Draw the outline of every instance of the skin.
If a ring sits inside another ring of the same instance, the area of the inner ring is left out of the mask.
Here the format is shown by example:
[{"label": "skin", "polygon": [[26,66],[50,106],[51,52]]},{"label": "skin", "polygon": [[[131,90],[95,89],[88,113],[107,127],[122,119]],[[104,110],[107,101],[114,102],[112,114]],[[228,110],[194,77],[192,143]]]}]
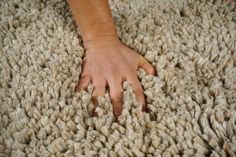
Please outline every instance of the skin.
[{"label": "skin", "polygon": [[[110,92],[110,97],[113,107],[113,113],[116,120],[117,120],[123,109],[123,90],[122,85],[125,80],[132,86],[137,99],[143,106],[143,111],[147,110],[144,93],[143,89],[137,76],[136,70],[139,68],[143,68],[147,74],[153,75],[155,74],[155,70],[151,64],[147,62],[145,58],[136,52],[126,46],[119,40],[112,16],[108,1],[106,0],[68,0],[69,5],[77,25],[79,26],[84,44],[85,51],[85,55],[83,58],[83,67],[81,77],[75,90],[82,90],[86,89],[89,83],[93,84],[94,88],[92,96],[92,100],[95,106],[94,110],[98,104],[97,101],[97,97],[105,94],[106,86]],[[97,115],[94,111],[92,115]]]}]

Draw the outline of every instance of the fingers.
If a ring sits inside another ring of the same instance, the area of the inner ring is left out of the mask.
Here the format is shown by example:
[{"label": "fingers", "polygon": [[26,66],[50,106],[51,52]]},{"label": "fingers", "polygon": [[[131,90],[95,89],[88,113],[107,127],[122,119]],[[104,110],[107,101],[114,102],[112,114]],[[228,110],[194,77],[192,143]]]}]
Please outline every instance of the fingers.
[{"label": "fingers", "polygon": [[119,119],[117,118],[121,115],[123,107],[123,95],[122,80],[121,78],[119,79],[113,77],[108,80],[108,85],[109,85],[111,101],[113,106],[113,112],[115,119]]},{"label": "fingers", "polygon": [[103,78],[94,78],[92,82],[94,87],[94,88],[92,96],[94,97],[103,96],[105,94],[106,84],[106,80]]},{"label": "fingers", "polygon": [[142,109],[143,111],[147,111],[147,105],[146,107],[144,92],[139,80],[138,79],[137,75],[136,74],[135,72],[133,75],[129,75],[126,80],[127,80],[128,83],[133,87],[134,93],[136,97],[136,98],[138,101],[139,102],[142,104]]},{"label": "fingers", "polygon": [[79,81],[78,85],[77,85],[75,90],[77,91],[85,89],[87,87],[91,80],[91,77],[88,75],[82,75]]},{"label": "fingers", "polygon": [[98,100],[98,96],[103,96],[105,94],[106,86],[106,80],[103,78],[99,78],[101,77],[93,79],[93,82],[92,80],[94,88],[92,96],[92,99],[91,99],[94,105],[94,107],[92,111],[92,115],[95,116],[97,116],[97,113],[95,111],[96,107],[99,105]]},{"label": "fingers", "polygon": [[142,55],[139,55],[138,62],[138,68],[143,68],[146,72],[147,74],[151,75],[155,75],[155,70],[153,66],[152,67],[152,63],[151,65]]}]

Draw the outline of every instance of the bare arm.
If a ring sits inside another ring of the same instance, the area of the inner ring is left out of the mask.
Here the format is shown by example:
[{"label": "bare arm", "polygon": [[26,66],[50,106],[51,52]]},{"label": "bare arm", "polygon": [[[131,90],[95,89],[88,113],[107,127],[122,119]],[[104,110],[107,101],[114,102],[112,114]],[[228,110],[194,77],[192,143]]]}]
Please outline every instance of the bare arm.
[{"label": "bare arm", "polygon": [[112,17],[111,11],[107,0],[68,0],[70,7],[76,22],[80,29],[85,46],[86,49],[88,49],[90,45],[94,44],[100,40],[107,38],[106,39],[106,40],[110,38],[118,38],[116,31],[116,30]]}]

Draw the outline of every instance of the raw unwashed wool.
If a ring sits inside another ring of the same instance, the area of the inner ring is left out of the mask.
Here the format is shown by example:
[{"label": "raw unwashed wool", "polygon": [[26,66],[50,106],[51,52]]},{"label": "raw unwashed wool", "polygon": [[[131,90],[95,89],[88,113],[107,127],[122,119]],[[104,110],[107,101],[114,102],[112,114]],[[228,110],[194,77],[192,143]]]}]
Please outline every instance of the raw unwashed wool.
[{"label": "raw unwashed wool", "polygon": [[129,156],[146,157],[159,156],[169,157],[188,156],[236,156],[236,6],[235,2],[226,2],[222,0],[149,0],[142,1],[114,0],[109,1],[120,39],[123,43],[142,55],[156,68],[157,76],[147,75],[143,69],[139,69],[137,73],[144,90],[149,111],[141,113],[141,105],[137,102],[131,86],[125,80],[123,84],[124,92],[124,108],[122,114],[116,123],[114,119],[108,90],[104,96],[99,97],[99,106],[96,110],[98,117],[90,117],[93,104],[90,99],[94,87],[91,83],[87,89],[80,92],[74,92],[82,70],[82,60],[85,53],[79,29],[75,23],[66,1],[58,0],[10,0],[1,0],[0,5],[0,121],[0,156],[23,157],[27,156],[31,157],[40,156],[45,157],[52,156],[61,157],[84,156],[88,157],[97,156],[124,157]]}]

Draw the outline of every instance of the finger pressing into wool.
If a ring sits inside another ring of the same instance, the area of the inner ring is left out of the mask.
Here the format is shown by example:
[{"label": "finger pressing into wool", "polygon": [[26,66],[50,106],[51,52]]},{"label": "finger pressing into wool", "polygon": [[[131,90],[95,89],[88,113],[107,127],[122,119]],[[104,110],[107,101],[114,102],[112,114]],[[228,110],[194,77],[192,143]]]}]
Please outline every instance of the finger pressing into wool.
[{"label": "finger pressing into wool", "polygon": [[147,111],[147,107],[145,101],[144,91],[136,74],[135,72],[133,75],[129,75],[127,78],[127,81],[132,87],[137,100],[139,102],[142,104],[142,109],[143,111]]},{"label": "finger pressing into wool", "polygon": [[113,112],[115,119],[119,119],[117,118],[121,115],[123,107],[123,93],[122,82],[122,78],[118,79],[112,79],[108,80],[109,90],[110,88],[110,97],[113,107]]},{"label": "finger pressing into wool", "polygon": [[139,55],[138,64],[138,68],[143,68],[146,72],[147,74],[151,75],[155,75],[155,70],[153,66],[151,66],[153,65],[149,63],[143,56]]},{"label": "finger pressing into wool", "polygon": [[92,81],[94,88],[92,96],[92,99],[91,99],[94,105],[94,107],[92,113],[93,115],[97,116],[97,113],[95,111],[96,107],[99,105],[98,101],[98,97],[100,96],[104,96],[106,87],[106,80],[102,78],[94,78]]},{"label": "finger pressing into wool", "polygon": [[76,88],[76,91],[79,91],[85,89],[89,84],[91,80],[91,77],[88,75],[82,75]]}]

